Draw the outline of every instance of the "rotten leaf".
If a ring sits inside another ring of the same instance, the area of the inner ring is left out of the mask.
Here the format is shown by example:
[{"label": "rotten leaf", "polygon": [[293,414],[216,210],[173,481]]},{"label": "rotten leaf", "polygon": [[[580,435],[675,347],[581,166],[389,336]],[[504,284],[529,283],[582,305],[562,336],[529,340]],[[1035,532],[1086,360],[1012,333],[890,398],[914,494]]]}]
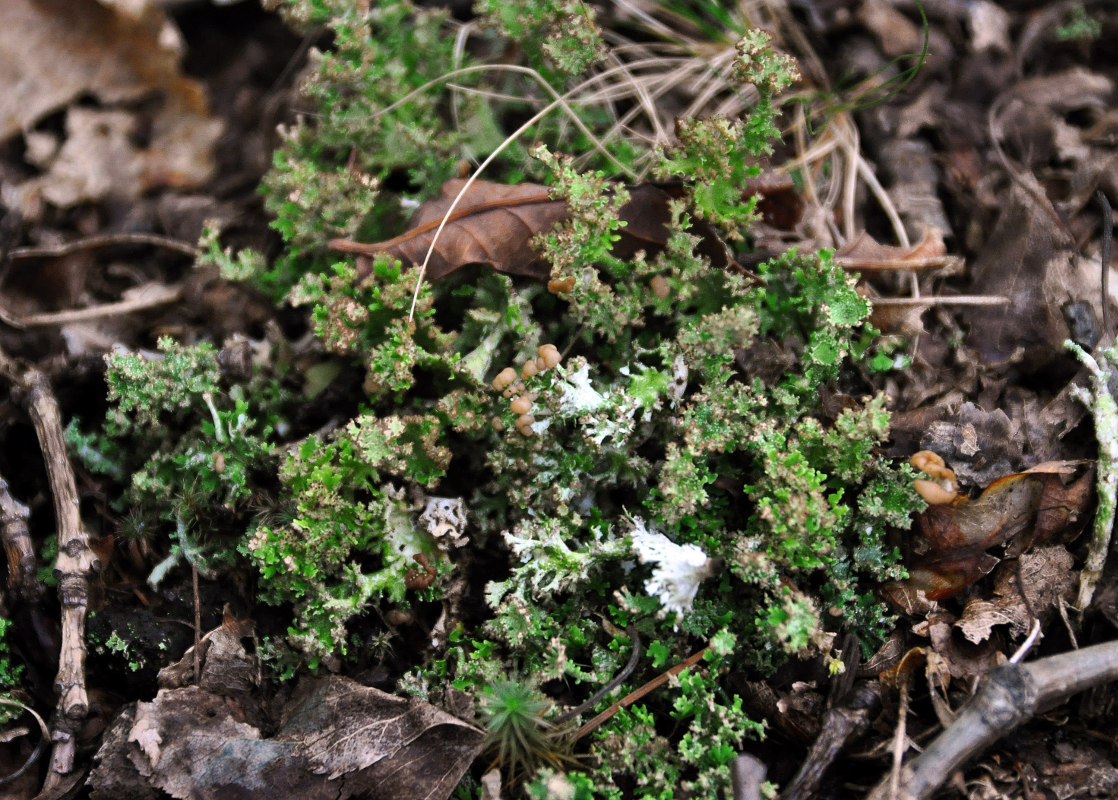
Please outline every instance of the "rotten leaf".
[{"label": "rotten leaf", "polygon": [[128,705],[106,734],[88,782],[94,798],[154,798],[167,795],[182,799],[299,797],[303,800],[342,800],[353,796],[448,798],[481,748],[484,735],[480,730],[422,701],[397,697],[338,676],[302,681],[282,711],[279,728],[273,737],[265,737],[247,705],[194,687],[160,691],[153,701]]}]

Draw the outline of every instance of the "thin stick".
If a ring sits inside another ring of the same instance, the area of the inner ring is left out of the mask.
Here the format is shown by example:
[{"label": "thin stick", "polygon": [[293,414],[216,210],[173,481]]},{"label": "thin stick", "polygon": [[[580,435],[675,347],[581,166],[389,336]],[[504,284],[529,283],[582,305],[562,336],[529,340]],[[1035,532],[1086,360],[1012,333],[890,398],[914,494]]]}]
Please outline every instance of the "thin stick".
[{"label": "thin stick", "polygon": [[28,390],[29,412],[42,449],[53,499],[58,533],[58,554],[55,569],[59,579],[58,591],[61,605],[61,649],[55,687],[59,696],[52,737],[55,746],[46,785],[51,786],[74,769],[77,735],[89,710],[84,671],[86,653],[85,640],[85,621],[88,604],[90,575],[100,570],[101,564],[90,544],[90,538],[81,521],[78,494],[72,468],[68,459],[59,407],[45,375],[35,370],[28,370],[19,382]]},{"label": "thin stick", "polygon": [[890,772],[890,790],[892,798],[899,796],[901,771],[907,735],[906,731],[908,710],[908,678],[906,674],[902,679],[900,685],[900,698],[897,723],[892,749],[892,766]]},{"label": "thin stick", "polygon": [[191,243],[163,235],[139,232],[124,232],[92,236],[56,245],[45,245],[18,247],[10,250],[10,256],[13,260],[30,258],[61,257],[82,250],[103,248],[108,246],[130,244],[141,244],[154,246],[175,251],[192,257],[198,255],[198,248]]},{"label": "thin stick", "polygon": [[923,800],[931,797],[945,780],[972,758],[1036,714],[1049,710],[1079,692],[1118,679],[1118,642],[1109,642],[1023,664],[1007,664],[993,670],[984,680],[977,694],[960,713],[953,724],[933,741],[924,752],[902,768],[899,788],[892,790],[890,776],[883,779],[870,794],[868,800]]},{"label": "thin stick", "polygon": [[961,264],[962,260],[959,256],[943,255],[923,258],[905,259],[907,258],[891,259],[860,258],[847,256],[834,256],[834,261],[845,269],[866,272],[876,272],[906,270],[910,271],[941,268]]},{"label": "thin stick", "polygon": [[857,687],[847,705],[828,709],[823,718],[819,733],[799,771],[780,796],[780,800],[807,800],[820,796],[820,789],[827,771],[847,746],[867,730],[880,710],[882,703],[882,690],[879,682],[871,681]]},{"label": "thin stick", "polygon": [[623,683],[634,670],[640,658],[642,651],[642,645],[635,625],[630,625],[626,631],[632,644],[632,652],[629,660],[623,669],[619,671],[613,679],[586,701],[578,706],[564,713],[551,722],[552,724],[558,726],[576,717],[595,706],[598,702]]},{"label": "thin stick", "polygon": [[901,307],[910,306],[915,307],[964,305],[969,306],[1002,306],[1010,304],[1010,298],[999,295],[958,295],[956,296],[923,296],[916,298],[873,298],[869,301],[875,307]]},{"label": "thin stick", "polygon": [[20,316],[14,316],[9,312],[8,323],[18,328],[26,328],[62,325],[114,316],[122,316],[175,302],[182,298],[182,287],[157,284],[146,284],[138,296],[125,300],[97,305],[85,308]]},{"label": "thin stick", "polygon": [[653,679],[612,705],[585,724],[572,736],[572,741],[576,741],[591,732],[613,716],[621,709],[627,707],[655,689],[667,682],[671,676],[676,675],[702,660],[710,647],[706,647],[694,654],[684,661]]},{"label": "thin stick", "polygon": [[1102,293],[1101,304],[1102,330],[1104,334],[1110,332],[1109,317],[1109,279],[1110,251],[1113,234],[1113,223],[1111,207],[1105,193],[1100,190],[1095,195],[1102,209],[1103,227],[1103,236],[1101,252],[1101,289]]},{"label": "thin stick", "polygon": [[194,677],[195,685],[200,686],[201,680],[201,621],[199,579],[198,569],[195,563],[191,561],[192,584],[194,608]]}]

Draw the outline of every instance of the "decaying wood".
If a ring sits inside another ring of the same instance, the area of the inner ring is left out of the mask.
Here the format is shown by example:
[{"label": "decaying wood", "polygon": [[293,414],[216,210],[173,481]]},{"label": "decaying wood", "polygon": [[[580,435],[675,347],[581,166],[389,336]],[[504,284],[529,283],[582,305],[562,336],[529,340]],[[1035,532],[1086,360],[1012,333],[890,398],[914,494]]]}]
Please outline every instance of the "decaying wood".
[{"label": "decaying wood", "polygon": [[23,375],[21,382],[28,393],[29,412],[43,452],[54,503],[58,536],[58,554],[55,570],[58,577],[61,608],[61,649],[55,685],[58,697],[55,717],[52,721],[52,740],[54,745],[47,785],[73,770],[77,731],[90,710],[85,683],[85,622],[88,603],[90,574],[100,569],[100,563],[90,544],[90,538],[81,521],[79,509],[79,498],[72,469],[67,456],[59,407],[45,376],[32,369]]},{"label": "decaying wood", "polygon": [[989,746],[1035,715],[1051,708],[1081,691],[1118,679],[1118,642],[1110,642],[1022,664],[1006,664],[992,671],[983,682],[977,694],[960,713],[953,724],[931,743],[925,751],[902,768],[900,783],[895,793],[887,776],[869,796],[869,800],[922,800],[929,797],[958,769]]}]

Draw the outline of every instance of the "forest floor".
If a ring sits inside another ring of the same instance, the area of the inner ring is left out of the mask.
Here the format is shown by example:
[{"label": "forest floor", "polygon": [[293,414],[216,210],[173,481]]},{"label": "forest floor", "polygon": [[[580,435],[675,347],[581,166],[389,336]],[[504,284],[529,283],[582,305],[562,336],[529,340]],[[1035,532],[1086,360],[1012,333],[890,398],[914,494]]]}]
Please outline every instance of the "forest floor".
[{"label": "forest floor", "polygon": [[[221,7],[189,2],[142,16],[82,0],[80,14],[20,0],[1,0],[0,143],[0,351],[11,392],[0,405],[0,474],[10,578],[3,596],[10,695],[61,734],[44,745],[31,715],[15,716],[0,743],[0,773],[14,773],[35,753],[32,765],[0,788],[0,797],[224,796],[215,787],[237,785],[241,798],[295,796],[498,797],[501,783],[482,789],[481,737],[449,690],[438,704],[387,717],[435,739],[406,754],[421,765],[398,784],[366,770],[381,756],[323,757],[300,731],[388,725],[373,709],[387,693],[343,707],[340,677],[387,692],[424,650],[440,606],[417,604],[412,618],[385,622],[398,636],[391,664],[336,662],[299,688],[259,675],[251,629],[283,629],[277,608],[255,605],[248,578],[208,579],[180,566],[156,591],[144,582],[170,545],[124,536],[125,516],[109,502],[105,479],[73,460],[74,489],[100,572],[89,584],[84,665],[65,649],[73,628],[48,582],[61,522],[55,474],[66,460],[44,444],[36,386],[48,386],[66,423],[104,419],[108,406],[104,356],[116,349],[153,351],[159,337],[221,345],[238,335],[257,341],[276,328],[293,340],[311,329],[305,309],[274,305],[264,294],[192,262],[203,225],[218,221],[225,242],[275,257],[283,248],[258,190],[285,126],[307,107],[297,91],[310,47],[331,47],[328,33],[297,34],[249,1]],[[924,2],[788,2],[781,45],[798,59],[804,82],[850,100],[830,120],[849,153],[846,181],[828,175],[831,197],[790,179],[762,188],[764,219],[752,231],[755,252],[834,248],[836,263],[859,275],[878,330],[904,338],[905,367],[878,381],[892,419],[879,455],[901,462],[927,449],[943,457],[959,485],[917,523],[935,557],[909,561],[914,582],[887,589],[898,615],[893,637],[839,689],[820,679],[818,659],[730,681],[751,717],[767,724],[764,740],[742,742],[783,797],[863,797],[894,773],[894,752],[927,745],[955,716],[988,672],[1005,662],[1038,626],[1027,660],[1112,641],[1118,621],[1118,568],[1109,562],[1082,610],[1080,588],[1095,511],[1094,474],[1118,468],[1099,456],[1102,385],[1064,344],[1068,339],[1097,354],[1115,341],[1118,281],[1104,282],[1111,207],[1118,199],[1118,8],[1104,2]],[[944,777],[939,797],[1032,799],[1118,796],[1117,693],[1102,680],[1091,690],[1032,714],[1020,728],[970,752],[966,766]],[[175,679],[156,672],[178,662],[179,687],[191,685],[202,656],[183,655],[206,632],[224,631],[220,677],[170,708],[146,706]],[[308,434],[360,404],[361,375],[345,371],[296,425]],[[253,728],[273,733],[234,776],[205,774],[207,751]],[[55,682],[60,660],[83,671],[79,719],[59,723]],[[807,157],[789,105],[783,143],[772,162]],[[200,708],[226,721],[181,751],[167,734],[201,730]],[[29,548],[10,529],[22,506],[29,509]],[[829,729],[839,740],[830,755],[809,749]],[[181,35],[181,63],[165,46],[171,28]],[[231,711],[226,696],[247,686],[252,697]],[[21,577],[13,559],[32,559],[35,578]],[[901,78],[926,46],[926,58],[906,83]],[[795,778],[805,760],[818,775]]]}]

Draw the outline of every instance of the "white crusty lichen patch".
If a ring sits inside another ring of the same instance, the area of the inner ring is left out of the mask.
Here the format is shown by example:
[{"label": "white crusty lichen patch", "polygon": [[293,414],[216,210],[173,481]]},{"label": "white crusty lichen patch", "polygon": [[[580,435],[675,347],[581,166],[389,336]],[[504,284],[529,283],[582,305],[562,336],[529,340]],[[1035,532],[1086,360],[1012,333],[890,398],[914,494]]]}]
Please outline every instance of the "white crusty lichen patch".
[{"label": "white crusty lichen patch", "polygon": [[1076,608],[1082,611],[1089,605],[1106,561],[1118,502],[1118,406],[1108,387],[1114,366],[1118,361],[1118,355],[1113,347],[1100,351],[1095,358],[1069,339],[1064,346],[1074,353],[1090,372],[1090,389],[1077,385],[1072,387],[1072,396],[1084,404],[1093,415],[1098,445],[1097,483],[1098,506],[1086,561],[1082,572]]}]

